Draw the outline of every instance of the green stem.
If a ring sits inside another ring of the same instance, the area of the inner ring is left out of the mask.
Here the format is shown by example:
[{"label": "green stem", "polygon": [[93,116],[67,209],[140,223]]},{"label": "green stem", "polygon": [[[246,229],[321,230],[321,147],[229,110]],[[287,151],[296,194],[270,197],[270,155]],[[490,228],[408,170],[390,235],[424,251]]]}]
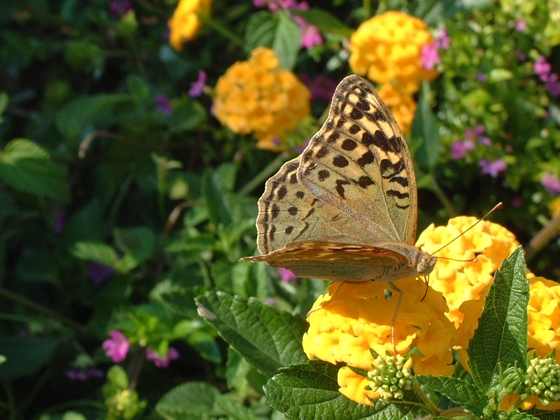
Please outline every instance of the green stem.
[{"label": "green stem", "polygon": [[453,205],[449,199],[437,183],[434,177],[430,175],[430,186],[440,201],[444,206],[450,218],[457,216],[457,213]]},{"label": "green stem", "polygon": [[105,224],[105,229],[102,231],[105,232],[111,227],[121,205],[134,179],[135,175],[135,170],[132,168],[120,186],[117,194],[109,211]]},{"label": "green stem", "polygon": [[251,192],[260,185],[273,174],[283,165],[286,160],[290,155],[290,152],[285,151],[280,154],[262,171],[254,178],[238,191],[238,194],[242,195],[246,195]]},{"label": "green stem", "polygon": [[547,244],[551,241],[560,230],[560,214],[558,214],[549,221],[531,240],[525,249],[526,261],[530,260]]},{"label": "green stem", "polygon": [[89,336],[96,337],[96,335],[88,329],[68,319],[60,314],[30,300],[0,287],[0,296],[4,297],[10,300],[20,304],[30,309],[55,320],[78,332]]},{"label": "green stem", "polygon": [[245,43],[242,38],[241,38],[224,26],[211,18],[206,16],[199,16],[204,24],[208,25],[222,35],[227,39],[241,48],[245,48]]},{"label": "green stem", "polygon": [[139,347],[135,354],[129,369],[129,374],[128,372],[129,380],[129,390],[135,390],[137,385],[139,376],[145,359],[145,354],[146,350],[145,347]]},{"label": "green stem", "polygon": [[424,408],[433,416],[435,416],[439,415],[440,411],[438,408],[430,399],[424,392],[422,388],[416,383],[415,383],[412,388],[416,395],[421,399],[424,404]]}]

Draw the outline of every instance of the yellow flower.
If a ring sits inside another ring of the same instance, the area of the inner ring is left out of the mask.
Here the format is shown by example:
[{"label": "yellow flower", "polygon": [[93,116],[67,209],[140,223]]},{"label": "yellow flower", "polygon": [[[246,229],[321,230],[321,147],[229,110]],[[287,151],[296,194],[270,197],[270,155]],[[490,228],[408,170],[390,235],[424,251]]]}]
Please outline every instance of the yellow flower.
[{"label": "yellow flower", "polygon": [[352,54],[349,60],[350,65],[355,74],[366,75],[370,79],[379,83],[390,83],[398,84],[403,92],[411,94],[417,91],[421,81],[434,79],[439,73],[424,69],[420,56],[423,46],[432,42],[433,38],[427,29],[427,25],[421,20],[400,12],[390,11],[364,21],[352,36],[350,41]]},{"label": "yellow flower", "polygon": [[293,73],[280,68],[280,63],[271,49],[260,47],[253,51],[249,60],[233,64],[218,81],[216,87],[216,95],[214,99],[214,112],[219,121],[235,132],[241,134],[254,134],[258,141],[257,146],[264,149],[277,150],[279,141],[283,139],[286,131],[294,130],[301,121],[310,114],[310,92]]},{"label": "yellow flower", "polygon": [[168,25],[170,32],[169,40],[174,49],[181,51],[185,42],[191,41],[197,36],[201,26],[200,16],[209,14],[213,0],[180,0],[171,19],[169,20]]},{"label": "yellow flower", "polygon": [[558,197],[554,199],[548,204],[548,207],[551,212],[553,217],[556,217],[559,213],[560,215],[560,197]]},{"label": "yellow flower", "polygon": [[[501,264],[519,245],[513,234],[500,225],[487,221],[482,221],[462,236],[437,253],[438,261],[433,271],[429,277],[429,282],[432,287],[443,294],[449,307],[448,318],[456,325],[458,338],[457,347],[463,366],[468,369],[466,362],[467,355],[466,351],[468,344],[474,333],[483,310],[484,300],[493,281],[493,274]],[[422,248],[425,252],[433,253],[468,229],[476,222],[478,218],[462,216],[451,219],[447,226],[435,227],[431,225],[418,237],[417,246]],[[464,262],[445,259],[446,257],[461,260],[470,260],[476,258],[476,262]]]},{"label": "yellow flower", "polygon": [[[397,286],[403,291],[401,304],[397,313],[396,309],[399,293],[387,284],[371,282],[363,283],[333,283],[328,289],[329,293],[320,297],[315,303],[308,317],[310,325],[308,332],[303,336],[303,348],[310,359],[318,358],[333,364],[341,362],[353,367],[370,370],[374,359],[369,349],[371,348],[379,355],[390,353],[406,354],[413,347],[419,349],[411,357],[414,373],[451,376],[454,372],[451,349],[455,344],[456,335],[453,325],[444,314],[447,309],[443,296],[429,287],[420,278],[409,278],[398,281]],[[338,380],[341,393],[358,403],[372,405],[371,400],[378,398],[378,393],[364,389],[369,381],[346,366],[339,370]],[[392,297],[386,298],[386,290],[390,290]]]},{"label": "yellow flower", "polygon": [[406,134],[410,133],[413,120],[417,105],[412,95],[401,91],[395,87],[392,83],[384,83],[378,91],[378,93],[381,98],[389,108],[394,116],[402,131]]}]

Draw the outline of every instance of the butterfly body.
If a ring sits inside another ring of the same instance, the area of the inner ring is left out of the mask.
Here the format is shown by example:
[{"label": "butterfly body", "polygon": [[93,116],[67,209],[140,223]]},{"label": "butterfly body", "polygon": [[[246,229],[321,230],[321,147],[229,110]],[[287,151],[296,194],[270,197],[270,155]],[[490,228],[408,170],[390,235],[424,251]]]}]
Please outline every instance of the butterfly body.
[{"label": "butterfly body", "polygon": [[299,276],[335,281],[363,282],[376,281],[391,283],[413,275],[427,275],[432,271],[437,259],[414,246],[417,220],[417,196],[415,176],[409,151],[400,129],[391,113],[368,82],[358,76],[347,76],[335,90],[329,115],[322,128],[313,137],[301,155],[283,165],[279,172],[267,181],[263,195],[259,200],[258,233],[257,245],[262,255],[242,259],[254,262],[263,261],[274,267],[286,267]]}]

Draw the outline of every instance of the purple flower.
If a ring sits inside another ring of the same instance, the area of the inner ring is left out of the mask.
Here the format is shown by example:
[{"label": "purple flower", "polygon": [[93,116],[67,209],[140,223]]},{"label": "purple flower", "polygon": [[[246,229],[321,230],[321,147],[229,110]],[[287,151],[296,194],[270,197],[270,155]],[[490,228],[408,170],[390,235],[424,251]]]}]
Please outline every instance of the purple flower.
[{"label": "purple flower", "polygon": [[133,10],[132,4],[131,4],[130,0],[115,0],[110,2],[109,9],[112,16],[117,18],[122,16],[128,12]]},{"label": "purple flower", "polygon": [[534,70],[535,72],[539,77],[541,81],[545,82],[548,80],[551,70],[551,65],[547,62],[546,57],[542,56],[541,56],[535,61],[534,66]]},{"label": "purple flower", "polygon": [[172,107],[171,102],[168,98],[168,97],[163,94],[156,94],[155,98],[156,106],[155,111],[162,114],[166,115],[170,115],[172,112]]},{"label": "purple flower", "polygon": [[512,201],[512,203],[513,207],[518,208],[523,204],[523,200],[522,197],[514,197]]},{"label": "purple flower", "polygon": [[481,174],[487,174],[495,178],[499,175],[499,173],[506,169],[507,165],[502,159],[499,159],[494,161],[490,161],[486,159],[480,159],[478,162],[481,169],[482,167]]},{"label": "purple flower", "polygon": [[310,7],[306,2],[298,3],[297,0],[253,0],[254,6],[260,8],[268,6],[269,10],[274,11],[281,9],[294,9],[296,8],[302,10],[306,10]]},{"label": "purple flower", "polygon": [[560,180],[557,176],[550,172],[548,172],[541,180],[541,184],[547,189],[550,194],[555,195],[560,193]]},{"label": "purple flower", "polygon": [[523,61],[527,60],[527,55],[521,51],[516,51],[516,55],[519,60]]},{"label": "purple flower", "polygon": [[299,25],[302,32],[300,43],[301,46],[307,49],[310,49],[316,45],[321,45],[324,41],[317,28],[313,25],[308,24],[305,20],[300,17],[301,16],[294,15],[293,18],[295,22]]},{"label": "purple flower", "polygon": [[130,347],[130,343],[126,337],[118,330],[114,330],[109,333],[111,338],[104,341],[102,347],[105,351],[106,355],[112,359],[114,363],[119,363],[125,360]]},{"label": "purple flower", "polygon": [[149,347],[146,350],[146,360],[153,361],[156,366],[160,368],[165,368],[169,366],[171,360],[179,359],[179,353],[174,347],[170,347],[167,354],[163,357],[160,356]]},{"label": "purple flower", "polygon": [[310,91],[313,99],[323,99],[329,101],[332,99],[333,94],[336,87],[336,83],[332,79],[321,76],[313,77],[306,75],[302,75],[300,78]]},{"label": "purple flower", "polygon": [[65,371],[65,375],[71,380],[75,380],[86,381],[91,378],[98,377],[102,377],[103,373],[102,371],[93,367],[81,369],[70,369]]},{"label": "purple flower", "polygon": [[66,221],[64,212],[61,210],[57,210],[55,211],[54,220],[54,228],[55,232],[59,234],[62,233]]},{"label": "purple flower", "polygon": [[[487,137],[483,135],[485,131],[485,127],[481,125],[477,125],[474,129],[469,128],[465,130],[465,138],[472,141],[476,140],[482,144],[486,146],[488,146],[491,144],[491,140]],[[474,142],[473,144],[473,149],[474,147]]]},{"label": "purple flower", "polygon": [[487,81],[487,75],[483,73],[477,73],[476,79],[478,80],[476,81],[483,83]]},{"label": "purple flower", "polygon": [[92,279],[94,286],[98,286],[99,285],[108,278],[114,275],[115,271],[112,267],[106,266],[91,260],[90,265],[90,269],[88,273],[88,277]]},{"label": "purple flower", "polygon": [[198,78],[195,82],[191,83],[190,88],[188,93],[190,97],[196,97],[201,96],[202,92],[203,94],[203,89],[206,84],[207,80],[207,75],[204,71],[200,70],[198,74]]},{"label": "purple flower", "polygon": [[283,267],[280,267],[277,272],[282,281],[287,283],[295,281],[300,277],[297,276],[291,271]]},{"label": "purple flower", "polygon": [[438,38],[434,41],[434,44],[436,48],[446,50],[449,48],[450,44],[450,38],[447,33],[445,29],[440,29],[438,34]]},{"label": "purple flower", "polygon": [[515,23],[515,30],[520,32],[521,31],[525,30],[527,28],[527,24],[525,20],[521,19],[518,19]]},{"label": "purple flower", "polygon": [[420,56],[422,62],[422,66],[427,70],[433,71],[436,64],[440,63],[440,57],[437,49],[433,43],[429,43],[423,45]]},{"label": "purple flower", "polygon": [[265,301],[266,304],[270,306],[276,306],[276,300],[272,298],[266,298]]},{"label": "purple flower", "polygon": [[557,73],[551,73],[547,81],[547,86],[550,94],[554,97],[558,97],[560,93],[560,90],[559,77]]}]

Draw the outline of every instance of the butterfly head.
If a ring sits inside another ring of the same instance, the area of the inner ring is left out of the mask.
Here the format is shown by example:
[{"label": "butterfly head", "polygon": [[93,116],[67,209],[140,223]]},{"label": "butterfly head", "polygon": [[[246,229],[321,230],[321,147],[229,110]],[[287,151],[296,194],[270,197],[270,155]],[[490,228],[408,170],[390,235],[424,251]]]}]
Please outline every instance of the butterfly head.
[{"label": "butterfly head", "polygon": [[433,255],[429,254],[425,252],[419,252],[416,267],[418,274],[425,276],[431,273],[437,261],[437,257]]}]

